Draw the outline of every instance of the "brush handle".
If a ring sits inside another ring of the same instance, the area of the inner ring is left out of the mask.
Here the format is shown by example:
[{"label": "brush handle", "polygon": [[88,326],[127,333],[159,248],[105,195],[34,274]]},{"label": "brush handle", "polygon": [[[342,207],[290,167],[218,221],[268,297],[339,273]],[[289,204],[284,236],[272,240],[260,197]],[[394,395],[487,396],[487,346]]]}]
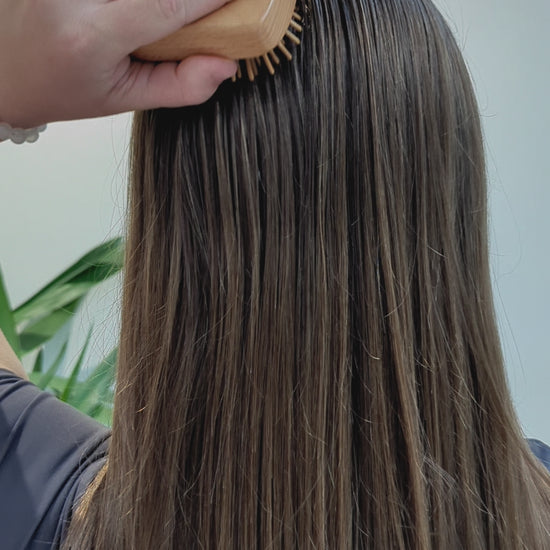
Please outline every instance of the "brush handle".
[{"label": "brush handle", "polygon": [[237,60],[261,56],[276,47],[287,30],[295,8],[296,0],[233,0],[226,5],[209,15],[152,44],[140,48],[133,53],[136,58],[148,61],[178,61],[197,54],[214,55]]}]

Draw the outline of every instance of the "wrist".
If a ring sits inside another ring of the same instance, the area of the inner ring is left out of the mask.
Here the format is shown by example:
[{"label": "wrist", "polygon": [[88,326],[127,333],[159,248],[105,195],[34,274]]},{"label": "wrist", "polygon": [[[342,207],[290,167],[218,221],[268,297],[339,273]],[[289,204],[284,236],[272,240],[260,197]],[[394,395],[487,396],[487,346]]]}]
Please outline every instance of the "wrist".
[{"label": "wrist", "polygon": [[10,140],[17,144],[35,142],[38,138],[40,133],[46,128],[44,119],[35,112],[34,103],[27,98],[24,90],[20,93],[18,97],[14,97],[14,90],[10,88],[6,88],[0,84],[0,142]]}]

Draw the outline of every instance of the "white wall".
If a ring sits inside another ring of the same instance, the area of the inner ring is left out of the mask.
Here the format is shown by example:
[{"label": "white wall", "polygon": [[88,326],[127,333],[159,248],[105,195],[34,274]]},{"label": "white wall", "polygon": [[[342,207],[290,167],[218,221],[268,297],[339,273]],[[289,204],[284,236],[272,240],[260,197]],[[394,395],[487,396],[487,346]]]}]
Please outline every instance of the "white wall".
[{"label": "white wall", "polygon": [[[513,396],[527,435],[538,437],[550,443],[550,423],[546,421],[550,408],[547,397],[550,392],[550,361],[546,343],[550,338],[550,264],[547,238],[550,234],[550,169],[548,163],[550,140],[550,1],[544,0],[438,0],[437,4],[451,21],[470,66],[478,93],[486,135],[490,176],[492,248],[496,301]],[[0,261],[13,302],[18,304],[89,249],[108,238],[121,234],[125,196],[126,154],[129,116],[101,120],[52,125],[37,144],[19,147],[5,143],[0,145]],[[91,354],[98,358],[107,351],[116,337],[118,287],[112,285],[103,289],[87,307],[76,323],[76,331],[84,334],[91,319],[97,327]],[[78,353],[76,346],[69,355]]]},{"label": "white wall", "polygon": [[491,208],[492,261],[495,295],[504,350],[513,397],[527,436],[540,437],[550,444],[550,403],[550,356],[547,345],[550,340],[550,196],[550,167],[547,162],[550,155],[550,1],[543,0],[436,0],[437,5],[451,21],[470,67],[479,99],[486,138]]}]

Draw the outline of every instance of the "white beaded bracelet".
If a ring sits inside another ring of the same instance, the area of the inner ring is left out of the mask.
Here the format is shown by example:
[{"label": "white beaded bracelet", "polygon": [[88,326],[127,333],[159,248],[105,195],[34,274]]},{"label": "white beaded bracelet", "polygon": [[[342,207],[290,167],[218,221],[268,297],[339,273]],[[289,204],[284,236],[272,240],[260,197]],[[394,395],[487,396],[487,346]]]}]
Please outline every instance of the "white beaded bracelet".
[{"label": "white beaded bracelet", "polygon": [[0,142],[9,139],[16,144],[33,143],[37,141],[40,133],[44,131],[47,127],[47,125],[43,125],[35,128],[26,129],[18,128],[12,128],[8,123],[0,122]]}]

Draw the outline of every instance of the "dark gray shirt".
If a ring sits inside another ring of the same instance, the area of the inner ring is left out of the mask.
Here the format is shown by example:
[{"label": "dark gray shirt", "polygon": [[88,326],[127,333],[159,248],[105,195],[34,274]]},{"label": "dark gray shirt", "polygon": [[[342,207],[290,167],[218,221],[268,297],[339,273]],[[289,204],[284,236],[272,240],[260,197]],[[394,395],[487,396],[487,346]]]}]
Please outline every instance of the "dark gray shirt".
[{"label": "dark gray shirt", "polygon": [[58,548],[71,514],[72,507],[105,462],[110,436],[108,429],[30,383],[5,370],[0,369],[0,549],[5,550],[46,550]]}]

